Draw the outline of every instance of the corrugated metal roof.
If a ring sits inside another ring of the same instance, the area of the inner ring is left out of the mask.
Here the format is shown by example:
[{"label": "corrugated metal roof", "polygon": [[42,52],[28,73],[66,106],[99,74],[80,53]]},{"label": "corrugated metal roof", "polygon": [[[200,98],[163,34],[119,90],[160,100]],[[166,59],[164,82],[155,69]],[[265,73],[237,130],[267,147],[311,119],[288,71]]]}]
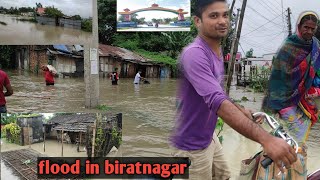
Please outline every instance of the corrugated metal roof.
[{"label": "corrugated metal roof", "polygon": [[53,45],[54,48],[59,51],[66,53],[70,53],[71,55],[72,51],[73,50],[70,51],[66,45]]},{"label": "corrugated metal roof", "polygon": [[[88,126],[89,126],[93,125],[95,120],[96,120],[97,116],[95,113],[86,113],[76,114],[72,113],[74,114],[64,114],[58,115],[49,120],[46,125],[55,124],[56,126],[52,129],[56,130],[60,130],[76,132],[86,132]],[[118,118],[118,115],[112,114],[102,114],[102,122],[106,122],[107,123],[113,121],[117,118]]]},{"label": "corrugated metal roof", "polygon": [[74,47],[77,52],[84,51],[84,48],[80,45],[74,45]]},{"label": "corrugated metal roof", "polygon": [[96,118],[96,114],[90,113],[84,113],[82,114],[64,114],[58,115],[54,117],[48,121],[48,124],[55,124],[72,123],[76,122],[83,123],[94,122],[94,121]]},{"label": "corrugated metal roof", "polygon": [[78,58],[83,59],[83,53],[81,52],[76,52],[75,47],[72,45],[53,45],[54,49],[47,48],[48,52],[55,55],[63,55],[75,58]]},{"label": "corrugated metal roof", "polygon": [[58,130],[62,131],[62,130],[66,131],[79,132],[86,132],[89,125],[93,125],[93,123],[75,123],[71,124],[65,124],[59,125],[53,128],[53,130]]},{"label": "corrugated metal roof", "polygon": [[114,46],[99,44],[99,56],[110,56],[119,58],[123,60],[128,61],[135,63],[152,63],[152,60],[144,57],[133,52],[129,50],[122,48]]}]

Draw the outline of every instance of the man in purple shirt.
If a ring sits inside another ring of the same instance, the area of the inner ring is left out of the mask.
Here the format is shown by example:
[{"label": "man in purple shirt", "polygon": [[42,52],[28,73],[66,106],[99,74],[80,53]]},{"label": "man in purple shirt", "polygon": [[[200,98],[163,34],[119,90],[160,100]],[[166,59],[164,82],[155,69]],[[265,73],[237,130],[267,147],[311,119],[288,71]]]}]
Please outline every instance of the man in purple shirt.
[{"label": "man in purple shirt", "polygon": [[222,39],[227,35],[230,23],[227,4],[225,0],[196,0],[194,21],[198,31],[198,37],[188,46],[183,51],[180,58],[180,65],[182,76],[180,83],[178,95],[179,103],[177,120],[171,140],[175,156],[186,156],[191,159],[190,174],[190,179],[217,179],[222,180],[230,178],[230,173],[223,154],[221,145],[214,132],[218,115],[231,127],[241,134],[248,138],[261,144],[269,157],[283,170],[281,164],[284,163],[287,168],[296,160],[296,155],[294,151],[284,140],[275,137],[271,135],[254,122],[250,112],[231,102],[223,90],[223,77],[224,71],[222,53],[220,43]]}]

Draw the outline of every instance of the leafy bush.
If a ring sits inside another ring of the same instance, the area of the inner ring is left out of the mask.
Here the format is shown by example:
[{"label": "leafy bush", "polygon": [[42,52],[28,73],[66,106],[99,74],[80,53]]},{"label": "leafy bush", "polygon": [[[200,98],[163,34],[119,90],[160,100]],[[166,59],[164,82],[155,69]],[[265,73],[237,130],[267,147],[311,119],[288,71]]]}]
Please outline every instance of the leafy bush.
[{"label": "leafy bush", "polygon": [[84,19],[83,21],[82,19],[81,25],[81,29],[84,31],[88,32],[92,32],[92,20],[88,19]]},{"label": "leafy bush", "polygon": [[20,138],[21,128],[15,123],[12,123],[5,125],[1,131],[1,136],[6,136],[6,137],[9,142],[19,144],[20,142]]}]

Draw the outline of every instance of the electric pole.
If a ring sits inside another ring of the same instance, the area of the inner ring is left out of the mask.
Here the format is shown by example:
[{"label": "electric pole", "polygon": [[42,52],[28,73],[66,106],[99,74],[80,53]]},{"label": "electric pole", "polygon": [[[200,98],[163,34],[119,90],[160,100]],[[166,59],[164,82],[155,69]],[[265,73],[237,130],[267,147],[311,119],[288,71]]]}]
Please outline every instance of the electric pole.
[{"label": "electric pole", "polygon": [[236,0],[233,0],[232,4],[229,11],[230,19],[232,17],[233,9],[234,5]]},{"label": "electric pole", "polygon": [[227,95],[229,95],[231,83],[233,75],[234,67],[236,56],[238,49],[239,41],[241,33],[242,26],[245,10],[247,2],[247,0],[243,0],[242,8],[241,9],[240,18],[238,24],[236,28],[236,37],[232,43],[231,54],[231,56],[228,69],[228,73],[227,84],[226,91]]},{"label": "electric pole", "polygon": [[88,108],[95,108],[98,104],[99,106],[99,63],[98,38],[98,19],[97,0],[93,0],[92,15],[92,37],[91,39],[85,47],[84,56],[84,67],[85,89],[85,107]]},{"label": "electric pole", "polygon": [[291,16],[290,15],[292,14],[290,9],[289,7],[287,11],[288,13],[287,19],[288,17],[287,21],[288,25],[288,36],[291,36],[292,34],[292,29],[291,20]]}]

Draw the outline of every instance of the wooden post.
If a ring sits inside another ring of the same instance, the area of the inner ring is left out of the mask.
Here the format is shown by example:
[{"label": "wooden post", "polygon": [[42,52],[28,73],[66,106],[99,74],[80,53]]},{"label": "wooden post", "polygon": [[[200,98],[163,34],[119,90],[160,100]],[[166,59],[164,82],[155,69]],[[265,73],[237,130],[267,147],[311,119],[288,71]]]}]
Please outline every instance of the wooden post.
[{"label": "wooden post", "polygon": [[93,130],[93,134],[92,147],[92,157],[94,157],[95,142],[96,126],[96,119],[94,122]]},{"label": "wooden post", "polygon": [[61,151],[62,149],[61,153],[61,157],[63,157],[63,139],[64,127],[62,130],[61,137],[61,141],[62,145],[61,148],[62,148]]},{"label": "wooden post", "polygon": [[45,144],[46,134],[46,130],[44,126],[44,133],[43,131],[44,135],[44,145],[43,143],[44,153],[45,151]]},{"label": "wooden post", "polygon": [[28,127],[27,133],[28,131],[28,141],[29,147],[31,150],[31,141],[29,127],[30,129],[29,121],[27,121],[28,124],[27,129]]}]

